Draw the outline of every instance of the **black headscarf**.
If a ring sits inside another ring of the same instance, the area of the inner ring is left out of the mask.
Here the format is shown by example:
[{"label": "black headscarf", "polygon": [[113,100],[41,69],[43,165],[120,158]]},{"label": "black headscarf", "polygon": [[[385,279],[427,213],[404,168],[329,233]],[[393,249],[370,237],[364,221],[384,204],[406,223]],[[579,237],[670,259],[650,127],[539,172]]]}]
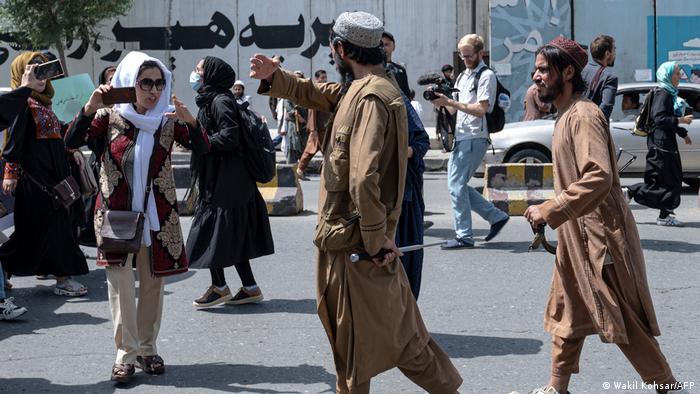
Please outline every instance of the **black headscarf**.
[{"label": "black headscarf", "polygon": [[230,65],[221,59],[213,56],[208,56],[204,58],[203,68],[204,72],[203,78],[203,86],[199,89],[195,100],[198,107],[200,108],[197,117],[199,122],[206,127],[209,127],[210,104],[213,102],[214,98],[220,94],[228,94],[236,79],[236,73]]},{"label": "black headscarf", "polygon": [[[230,90],[236,80],[236,73],[230,65],[221,59],[213,56],[208,56],[204,58],[203,68],[204,72],[203,77],[203,85],[199,90],[195,100],[199,110],[197,117],[199,123],[205,127],[211,135],[212,129],[210,123],[211,105],[216,96],[223,94],[228,94],[233,95]],[[195,186],[201,170],[199,163],[202,162],[198,156],[193,154],[191,160],[190,166],[191,172],[191,187]],[[235,98],[231,101],[235,104]]]}]

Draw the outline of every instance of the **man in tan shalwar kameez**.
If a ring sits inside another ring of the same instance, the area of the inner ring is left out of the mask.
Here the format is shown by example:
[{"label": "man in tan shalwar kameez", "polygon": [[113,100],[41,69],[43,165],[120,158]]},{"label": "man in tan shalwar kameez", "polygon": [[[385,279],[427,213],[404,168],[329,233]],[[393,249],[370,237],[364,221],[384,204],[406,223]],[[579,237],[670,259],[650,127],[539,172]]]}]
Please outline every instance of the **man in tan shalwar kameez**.
[{"label": "man in tan shalwar kameez", "polygon": [[[338,393],[368,393],[372,376],[397,366],[408,378],[430,393],[455,393],[462,381],[447,355],[431,338],[423,322],[393,241],[401,207],[407,160],[407,125],[406,110],[395,81],[384,72],[381,42],[382,24],[374,15],[362,12],[342,13],[333,26],[331,38],[332,53],[344,83],[313,84],[283,71],[270,59],[258,54],[251,61],[251,77],[262,80],[259,93],[291,100],[304,107],[334,113],[330,132],[323,143],[324,162],[321,177],[318,224],[315,239],[317,247],[317,309],[332,347],[336,369]],[[375,258],[350,263],[349,254],[364,251]],[[385,257],[376,257],[382,249],[390,251]]]},{"label": "man in tan shalwar kameez", "polygon": [[580,71],[587,62],[586,52],[576,43],[563,37],[558,37],[538,50],[533,80],[537,85],[540,99],[554,104],[558,111],[552,143],[552,149],[556,198],[528,208],[524,215],[534,227],[544,223],[558,230],[558,243],[554,273],[545,313],[545,330],[552,334],[552,366],[549,386],[538,389],[532,393],[566,393],[571,375],[579,372],[578,362],[586,335],[598,334],[602,341],[617,344],[646,384],[655,382],[659,393],[678,393],[687,391],[673,391],[676,381],[655,337],[660,334],[647,282],[644,259],[634,218],[621,190],[615,157],[615,149],[604,115],[594,103],[580,96],[585,87]]}]

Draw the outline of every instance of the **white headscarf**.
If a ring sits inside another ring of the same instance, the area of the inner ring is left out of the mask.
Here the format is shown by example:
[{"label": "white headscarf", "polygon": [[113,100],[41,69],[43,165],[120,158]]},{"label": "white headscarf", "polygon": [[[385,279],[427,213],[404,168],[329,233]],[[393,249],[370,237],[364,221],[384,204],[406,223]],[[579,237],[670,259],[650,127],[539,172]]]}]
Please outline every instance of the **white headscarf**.
[{"label": "white headscarf", "polygon": [[[135,87],[141,89],[136,86],[138,70],[144,62],[148,60],[156,62],[163,73],[166,84],[155,107],[149,110],[144,115],[138,114],[131,103],[124,103],[115,105],[115,110],[134,125],[139,131],[135,145],[132,193],[132,211],[144,212],[144,199],[150,161],[154,145],[154,135],[157,130],[166,120],[164,113],[173,111],[174,107],[170,105],[171,87],[171,73],[161,61],[142,52],[132,51],[126,55],[117,67],[111,83],[113,87]],[[150,231],[159,231],[160,227],[153,192],[149,196],[144,223],[143,242],[145,246],[151,246]]]}]

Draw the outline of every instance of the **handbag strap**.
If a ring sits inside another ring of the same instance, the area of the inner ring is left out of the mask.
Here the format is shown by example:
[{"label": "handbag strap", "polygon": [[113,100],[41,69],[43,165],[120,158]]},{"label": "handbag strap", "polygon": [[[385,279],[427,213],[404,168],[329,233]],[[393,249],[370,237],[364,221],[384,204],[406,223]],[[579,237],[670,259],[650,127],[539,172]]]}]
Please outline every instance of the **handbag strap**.
[{"label": "handbag strap", "polygon": [[28,179],[37,185],[41,191],[42,191],[52,197],[54,197],[54,193],[50,190],[44,185],[34,178],[26,169],[22,168],[22,174],[27,176]]}]

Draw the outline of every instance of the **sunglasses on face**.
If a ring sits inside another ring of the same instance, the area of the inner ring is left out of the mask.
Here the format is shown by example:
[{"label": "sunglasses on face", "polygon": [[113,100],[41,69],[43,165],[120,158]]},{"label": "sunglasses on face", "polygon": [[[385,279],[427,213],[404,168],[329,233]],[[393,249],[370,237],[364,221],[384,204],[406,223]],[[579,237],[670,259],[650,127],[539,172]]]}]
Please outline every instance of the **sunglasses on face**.
[{"label": "sunglasses on face", "polygon": [[166,85],[166,81],[163,79],[159,79],[155,80],[148,78],[143,78],[137,82],[137,86],[139,86],[142,90],[147,91],[151,91],[155,87],[157,91],[163,91]]}]

